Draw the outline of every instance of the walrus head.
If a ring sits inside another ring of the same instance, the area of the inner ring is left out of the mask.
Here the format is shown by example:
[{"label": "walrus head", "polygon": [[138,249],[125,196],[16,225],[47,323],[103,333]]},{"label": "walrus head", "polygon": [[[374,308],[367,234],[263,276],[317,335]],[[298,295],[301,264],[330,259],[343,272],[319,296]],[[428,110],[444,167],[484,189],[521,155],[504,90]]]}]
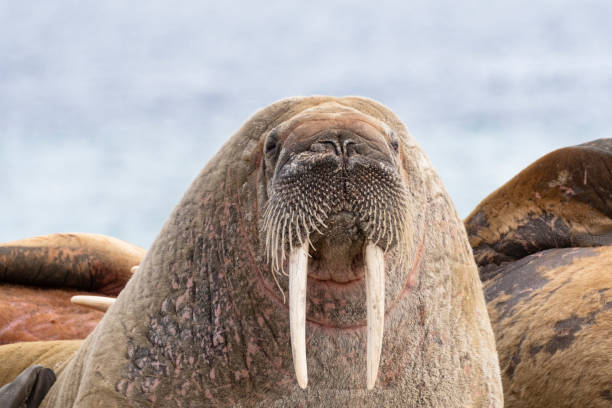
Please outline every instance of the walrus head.
[{"label": "walrus head", "polygon": [[[311,318],[325,319],[330,325],[339,327],[356,324],[363,320],[364,302],[367,316],[367,386],[372,389],[376,379],[381,350],[385,304],[385,275],[399,266],[397,261],[386,271],[384,253],[394,249],[393,259],[402,261],[410,233],[411,219],[407,203],[407,190],[402,178],[399,138],[386,124],[361,112],[334,104],[307,110],[272,129],[266,136],[263,151],[264,160],[265,208],[260,221],[261,238],[273,273],[288,270],[291,342],[297,381],[304,388],[307,384],[305,334],[307,281],[316,286],[308,295]],[[343,314],[329,314],[319,307],[341,296],[348,306]]]},{"label": "walrus head", "polygon": [[[82,404],[96,405],[99,394],[118,404],[196,406],[472,406],[477,407],[500,406],[501,387],[493,338],[476,269],[464,228],[438,176],[405,125],[386,107],[367,98],[314,96],[281,100],[255,113],[228,141],[200,173],[172,212],[136,273],[91,336],[85,342],[48,396],[49,406],[72,406],[77,396]],[[288,306],[280,292],[289,294]]]}]

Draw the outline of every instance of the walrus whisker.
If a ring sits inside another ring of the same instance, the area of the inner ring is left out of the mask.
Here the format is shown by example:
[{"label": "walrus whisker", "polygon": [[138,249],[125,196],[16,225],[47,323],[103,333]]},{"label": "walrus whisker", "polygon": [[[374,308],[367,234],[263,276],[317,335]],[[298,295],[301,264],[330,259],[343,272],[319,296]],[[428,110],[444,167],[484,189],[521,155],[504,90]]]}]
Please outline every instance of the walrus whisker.
[{"label": "walrus whisker", "polygon": [[287,227],[288,231],[289,250],[290,252],[293,248],[293,220],[294,222],[293,215],[293,209],[290,214],[290,217],[289,222]]},{"label": "walrus whisker", "polygon": [[322,231],[317,227],[316,223],[310,219],[311,226],[312,226],[314,231],[315,229],[319,234],[323,235]]},{"label": "walrus whisker", "polygon": [[272,217],[270,214],[272,210],[271,209],[272,205],[268,202],[266,209],[264,213],[264,219],[263,226],[265,233],[265,242],[264,240],[266,257],[268,262],[271,262],[272,258],[270,241],[271,241],[272,228],[271,225],[272,221]]},{"label": "walrus whisker", "polygon": [[[383,208],[383,214],[381,215],[382,219],[382,227],[381,236],[384,237],[386,232],[387,227],[387,223],[388,213]],[[389,242],[388,238],[386,241],[385,252],[387,251],[389,243]]]},{"label": "walrus whisker", "polygon": [[281,259],[281,265],[284,265],[284,254],[285,236],[287,223],[288,217],[289,219],[289,214],[283,214],[282,226],[281,229],[280,234],[281,241],[280,239]]},{"label": "walrus whisker", "polygon": [[304,242],[303,241],[301,229],[302,227],[300,221],[301,221],[299,215],[298,216],[294,218],[295,225],[295,229],[298,241],[300,246],[303,245]]},{"label": "walrus whisker", "polygon": [[309,241],[309,231],[306,220],[304,212],[301,212],[301,219],[304,230],[305,239]]},{"label": "walrus whisker", "polygon": [[320,234],[323,234],[316,224],[313,220],[313,216],[315,218],[317,218],[315,213],[312,212],[310,208],[307,208],[307,209],[309,216],[309,220],[312,227],[315,230]]},{"label": "walrus whisker", "polygon": [[[319,214],[315,213],[315,217],[318,222],[320,223],[323,228],[327,228],[327,227],[324,222],[319,216]],[[327,216],[326,215],[322,210],[323,216]]]},{"label": "walrus whisker", "polygon": [[275,226],[275,230],[273,236],[273,251],[272,253],[274,257],[274,267],[277,271],[279,268],[279,250],[281,253],[281,266],[284,259],[284,253],[279,245],[279,243],[281,224],[280,220],[277,219]]},{"label": "walrus whisker", "polygon": [[[332,208],[324,201],[320,201],[322,205],[323,204],[326,208],[327,206],[327,210],[331,212],[332,210]],[[322,210],[323,213],[326,213],[324,212],[326,211]]]},{"label": "walrus whisker", "polygon": [[277,287],[278,287],[279,291],[280,291],[283,298],[283,304],[287,303],[286,302],[286,298],[284,292],[284,291],[280,285],[280,284],[276,276],[278,272],[272,271],[272,275]]},{"label": "walrus whisker", "polygon": [[395,221],[394,228],[395,233],[396,237],[396,242],[398,246],[401,242],[401,237],[405,236],[404,234],[407,232],[405,226],[405,222],[402,222],[403,217],[402,219],[400,216],[401,215],[396,212],[394,212]]},{"label": "walrus whisker", "polygon": [[373,232],[372,230],[372,235],[375,235],[376,238],[372,241],[374,241],[374,246],[375,244],[376,246],[381,238],[380,230],[379,226],[380,222],[376,222],[374,228]]},{"label": "walrus whisker", "polygon": [[385,251],[386,253],[389,247],[392,242],[399,243],[398,230],[398,220],[397,220],[395,211],[391,211],[389,214],[390,231],[390,235],[387,244],[387,248],[386,246]]}]

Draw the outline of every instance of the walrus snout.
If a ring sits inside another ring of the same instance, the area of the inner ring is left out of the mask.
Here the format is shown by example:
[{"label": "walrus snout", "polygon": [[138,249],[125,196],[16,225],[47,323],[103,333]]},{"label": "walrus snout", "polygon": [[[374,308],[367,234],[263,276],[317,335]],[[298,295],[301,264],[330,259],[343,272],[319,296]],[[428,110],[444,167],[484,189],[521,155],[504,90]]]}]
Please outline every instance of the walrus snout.
[{"label": "walrus snout", "polygon": [[[317,129],[312,130],[318,133],[314,135],[299,133],[288,138],[279,155],[275,168],[273,179],[277,180],[294,175],[298,175],[315,167],[335,172],[352,171],[356,166],[369,164],[387,167],[390,171],[397,168],[396,158],[397,154],[392,143],[386,136],[379,134],[372,134],[368,136],[361,135],[350,129],[332,129],[321,131]],[[329,126],[337,125],[333,123]]]},{"label": "walrus snout", "polygon": [[262,219],[262,240],[265,244],[267,255],[275,271],[282,268],[288,252],[293,248],[306,242],[312,243],[311,235],[315,233],[331,238],[338,229],[333,227],[340,213],[350,214],[359,230],[359,235],[347,232],[341,239],[352,241],[366,239],[382,247],[385,251],[397,245],[408,223],[406,210],[407,191],[398,168],[397,153],[394,148],[394,139],[369,125],[363,125],[362,120],[340,122],[336,120],[311,120],[294,127],[288,136],[273,130],[268,136],[264,148],[266,159],[268,179],[266,188],[268,197]]}]

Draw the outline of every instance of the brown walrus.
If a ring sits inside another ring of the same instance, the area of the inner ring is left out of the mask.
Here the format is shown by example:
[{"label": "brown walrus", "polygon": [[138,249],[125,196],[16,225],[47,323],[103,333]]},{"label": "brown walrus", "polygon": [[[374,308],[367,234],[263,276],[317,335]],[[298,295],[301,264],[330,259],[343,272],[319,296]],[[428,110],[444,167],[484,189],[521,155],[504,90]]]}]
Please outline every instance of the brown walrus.
[{"label": "brown walrus", "polygon": [[610,407],[612,397],[612,139],[602,139],[593,142],[557,150],[539,159],[485,199],[466,220],[465,224],[484,283],[485,294],[496,337],[507,407]]},{"label": "brown walrus", "polygon": [[[55,363],[57,379],[42,405],[46,407],[217,406],[345,406],[502,407],[502,395],[495,345],[476,269],[461,220],[428,160],[398,118],[384,106],[365,98],[308,97],[282,100],[256,113],[223,147],[198,176],[162,228],[138,270],[96,328],[64,368]],[[12,368],[22,363],[9,359]],[[29,359],[26,364],[45,363]]]},{"label": "brown walrus", "polygon": [[116,296],[125,285],[132,275],[129,268],[139,264],[145,253],[144,249],[112,237],[96,234],[49,234],[0,244],[0,344],[12,343],[21,341],[83,339],[91,332],[104,314],[70,303],[70,297],[80,294]]}]

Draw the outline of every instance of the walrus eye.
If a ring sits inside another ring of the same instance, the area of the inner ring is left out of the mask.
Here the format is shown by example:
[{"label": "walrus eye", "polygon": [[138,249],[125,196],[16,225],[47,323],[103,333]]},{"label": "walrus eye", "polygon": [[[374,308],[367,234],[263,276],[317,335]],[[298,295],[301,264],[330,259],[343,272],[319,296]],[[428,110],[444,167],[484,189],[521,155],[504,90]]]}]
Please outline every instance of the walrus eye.
[{"label": "walrus eye", "polygon": [[273,130],[267,136],[264,149],[266,156],[270,157],[273,156],[276,152],[278,144],[278,137],[277,132]]},{"label": "walrus eye", "polygon": [[399,150],[399,141],[395,133],[391,133],[391,139],[390,144],[393,150],[397,153]]}]

